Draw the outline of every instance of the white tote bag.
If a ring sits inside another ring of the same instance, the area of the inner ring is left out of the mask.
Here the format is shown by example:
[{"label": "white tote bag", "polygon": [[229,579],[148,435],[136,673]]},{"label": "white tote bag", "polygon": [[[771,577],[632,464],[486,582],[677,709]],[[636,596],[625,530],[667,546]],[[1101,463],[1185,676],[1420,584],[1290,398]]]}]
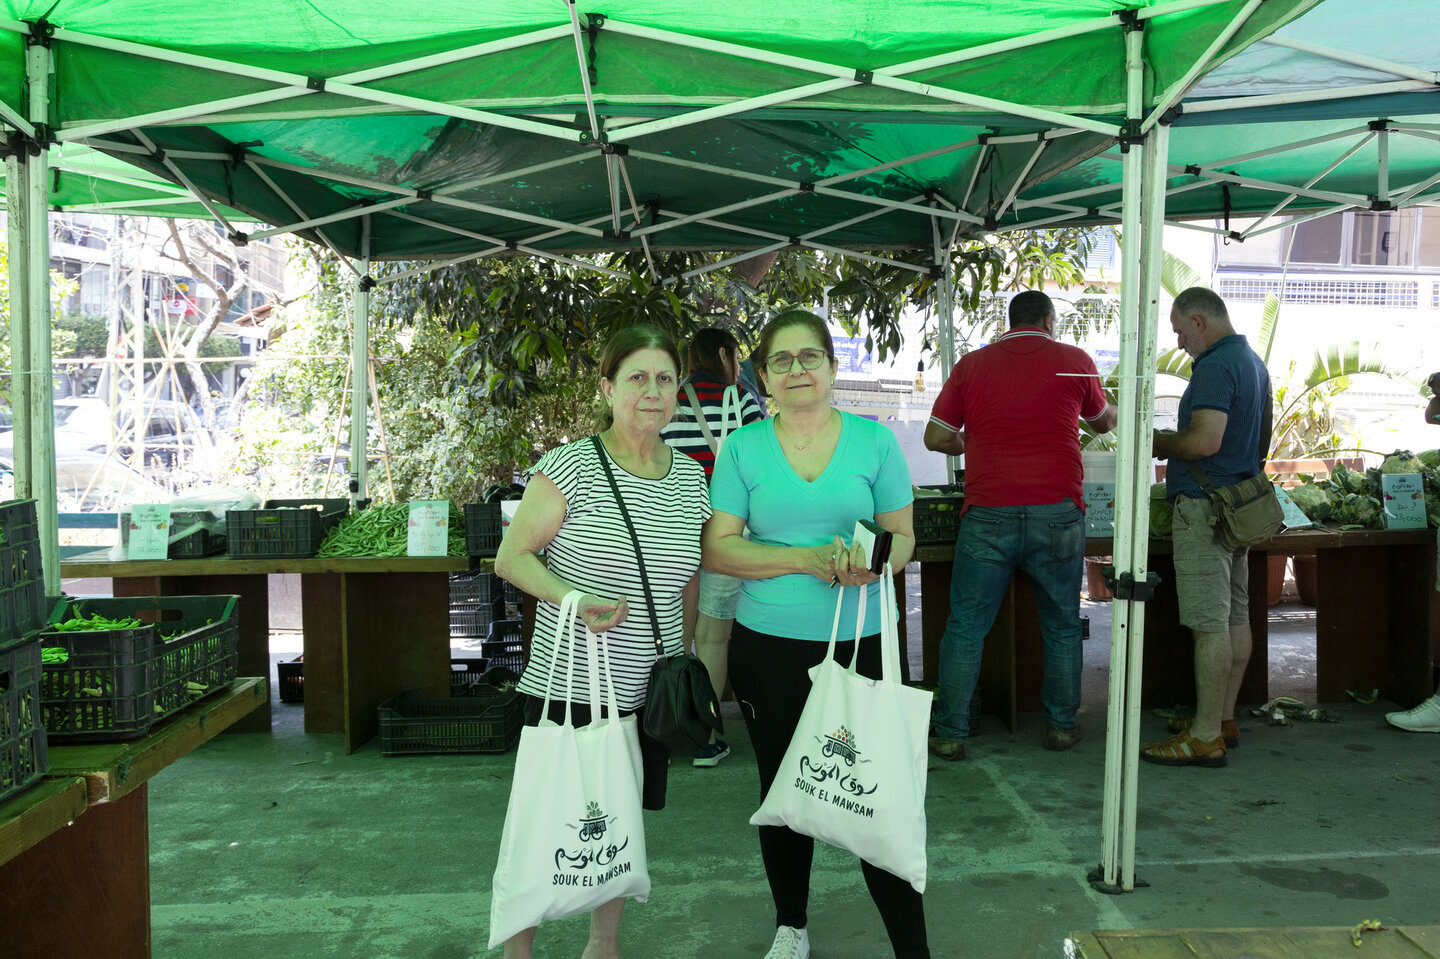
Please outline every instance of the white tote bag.
[{"label": "white tote bag", "polygon": [[927,776],[927,740],[931,695],[902,685],[900,672],[893,578],[887,563],[881,582],[882,680],[871,680],[855,672],[859,641],[865,618],[865,591],[862,587],[856,626],[856,655],[847,667],[833,660],[843,597],[838,601],[827,657],[809,672],[813,685],[779,771],[759,810],[750,818],[751,825],[780,825],[849,851],[907,881],[922,894],[926,883],[925,799]]},{"label": "white tote bag", "polygon": [[[556,633],[555,658],[567,651],[565,723],[558,725],[543,717],[538,726],[523,728],[492,887],[489,949],[541,921],[585,913],[615,898],[647,899],[650,889],[641,806],[642,764],[635,716],[619,719],[605,639],[576,624],[580,591],[573,591],[562,601]],[[569,703],[576,644],[586,642],[592,722],[579,729],[572,725]],[[605,717],[601,717],[599,662],[605,668]],[[556,664],[552,659],[545,703],[548,712],[550,687]]]}]

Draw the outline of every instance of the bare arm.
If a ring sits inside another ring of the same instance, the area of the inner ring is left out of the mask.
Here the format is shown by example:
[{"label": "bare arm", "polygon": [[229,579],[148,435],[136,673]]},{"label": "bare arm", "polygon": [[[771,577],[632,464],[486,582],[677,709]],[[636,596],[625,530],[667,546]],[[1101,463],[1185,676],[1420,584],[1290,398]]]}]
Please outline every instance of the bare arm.
[{"label": "bare arm", "polygon": [[924,445],[929,450],[955,456],[962,455],[965,449],[965,437],[963,431],[957,432],[931,421],[926,426],[923,438]]},{"label": "bare arm", "polygon": [[1113,431],[1118,421],[1118,411],[1115,406],[1107,402],[1105,409],[1098,416],[1084,420],[1096,433],[1104,433]]},{"label": "bare arm", "polygon": [[824,544],[813,547],[786,547],[761,544],[743,538],[745,522],[742,518],[717,509],[702,530],[702,564],[706,570],[746,579],[764,579],[795,573],[812,575],[829,584],[835,573],[834,555],[836,551],[834,544]]},{"label": "bare arm", "polygon": [[1214,455],[1220,448],[1228,421],[1228,414],[1212,409],[1200,409],[1193,412],[1190,424],[1185,429],[1175,432],[1155,431],[1153,435],[1153,449],[1155,456],[1162,458],[1178,458],[1184,460],[1195,461]]},{"label": "bare arm", "polygon": [[[564,496],[548,477],[538,473],[530,482],[497,553],[495,564],[496,573],[525,592],[543,601],[558,605],[574,587],[557,577],[537,556],[557,535],[564,519],[567,502]],[[606,600],[587,593],[580,602],[579,614],[593,632],[601,632],[623,623],[628,615],[628,604],[623,596]]]}]

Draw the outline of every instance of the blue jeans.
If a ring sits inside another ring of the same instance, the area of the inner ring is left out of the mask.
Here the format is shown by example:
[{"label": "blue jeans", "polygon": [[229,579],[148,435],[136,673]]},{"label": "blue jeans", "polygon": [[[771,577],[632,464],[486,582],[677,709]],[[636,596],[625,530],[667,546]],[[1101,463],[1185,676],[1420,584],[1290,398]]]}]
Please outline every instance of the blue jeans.
[{"label": "blue jeans", "polygon": [[953,564],[950,612],[940,650],[939,673],[940,687],[933,724],[935,734],[954,740],[965,740],[969,733],[969,706],[980,670],[984,642],[1015,570],[1024,570],[1033,581],[1044,645],[1044,677],[1041,697],[1049,728],[1072,729],[1080,702],[1082,662],[1079,595],[1084,556],[1085,529],[1083,513],[1072,500],[1048,505],[968,508],[960,522]]}]

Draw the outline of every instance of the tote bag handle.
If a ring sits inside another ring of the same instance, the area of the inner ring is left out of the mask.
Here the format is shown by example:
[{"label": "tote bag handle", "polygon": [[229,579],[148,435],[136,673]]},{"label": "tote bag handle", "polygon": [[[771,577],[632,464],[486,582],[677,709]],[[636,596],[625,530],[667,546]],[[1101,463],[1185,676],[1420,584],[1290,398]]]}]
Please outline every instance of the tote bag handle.
[{"label": "tote bag handle", "polygon": [[[882,680],[886,682],[901,682],[898,646],[898,633],[895,622],[898,607],[893,585],[893,574],[888,561],[884,566],[880,582],[880,608],[882,655]],[[867,587],[860,585],[858,598],[852,659],[846,668],[852,674],[856,673],[860,641],[863,636],[867,605]],[[843,587],[837,600],[826,659],[834,659],[840,620],[844,599]]]},{"label": "tote bag handle", "polygon": [[[573,700],[573,669],[577,646],[582,641],[585,645],[593,724],[598,722],[601,716],[600,707],[604,706],[608,712],[607,719],[612,722],[619,722],[618,708],[607,645],[602,634],[598,637],[581,624],[582,638],[577,642],[575,632],[579,601],[585,595],[579,590],[572,590],[564,596],[560,604],[554,637],[554,649],[547,678],[541,717],[547,717],[556,666],[563,647],[566,656],[565,711],[564,727],[572,726],[571,704]],[[597,702],[597,698],[601,688],[599,672],[602,658],[605,675],[605,699]]]}]

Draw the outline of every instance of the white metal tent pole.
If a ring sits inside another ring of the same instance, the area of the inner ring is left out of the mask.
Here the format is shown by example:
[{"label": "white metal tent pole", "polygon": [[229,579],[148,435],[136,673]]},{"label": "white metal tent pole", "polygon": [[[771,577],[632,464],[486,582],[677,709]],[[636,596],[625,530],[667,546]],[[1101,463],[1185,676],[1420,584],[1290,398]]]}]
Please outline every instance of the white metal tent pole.
[{"label": "white metal tent pole", "polygon": [[369,364],[368,359],[368,339],[370,290],[375,281],[369,276],[371,247],[370,219],[367,215],[361,220],[360,273],[354,284],[351,373],[351,427],[349,468],[350,480],[349,489],[352,509],[359,500],[366,498],[367,470],[367,438],[368,432],[367,413]]},{"label": "white metal tent pole", "polygon": [[[939,364],[942,383],[950,376],[956,361],[953,316],[954,295],[949,246],[943,239],[944,234],[937,218],[931,217],[934,258],[940,269],[939,283],[934,286],[938,300],[935,304],[936,319],[939,336]],[[946,455],[946,483],[954,485],[957,457]]]},{"label": "white metal tent pole", "polygon": [[[1118,575],[1132,570],[1134,549],[1133,518],[1136,509],[1137,375],[1139,332],[1139,295],[1141,188],[1143,148],[1140,142],[1132,142],[1123,156],[1123,178],[1121,295],[1116,478],[1117,494],[1112,564]],[[1120,864],[1122,801],[1128,744],[1125,737],[1128,649],[1133,602],[1120,599],[1118,591],[1112,606],[1112,626],[1102,824],[1102,845],[1099,875],[1091,873],[1091,882],[1110,892],[1133,891],[1133,874],[1129,887],[1120,885]],[[1144,73],[1142,30],[1126,30],[1127,115],[1132,125],[1142,109]]]},{"label": "white metal tent pole", "polygon": [[[1139,335],[1136,367],[1133,495],[1129,534],[1134,547],[1130,565],[1136,583],[1148,583],[1149,488],[1152,477],[1149,470],[1154,413],[1155,360],[1157,352],[1159,321],[1158,303],[1163,257],[1163,226],[1166,197],[1164,172],[1168,154],[1169,125],[1159,124],[1149,132],[1144,152],[1141,269],[1139,299]],[[1140,737],[1139,728],[1146,606],[1143,602],[1131,602],[1124,745],[1121,760],[1124,775],[1123,812],[1120,833],[1121,887],[1130,892],[1135,886],[1134,871]]]},{"label": "white metal tent pole", "polygon": [[[27,363],[20,368],[25,375],[30,406],[30,448],[29,477],[16,479],[28,482],[30,495],[36,499],[45,590],[46,595],[60,595],[56,466],[55,462],[51,324],[50,320],[48,204],[49,198],[48,152],[44,143],[37,154],[28,159],[29,176],[25,197],[27,209],[26,310],[29,327]],[[26,49],[29,119],[38,129],[49,125],[50,48],[41,43],[32,43]]]},{"label": "white metal tent pole", "polygon": [[23,499],[31,497],[29,436],[32,429],[29,394],[23,372],[34,368],[29,347],[28,274],[29,167],[28,156],[13,154],[6,157],[6,202],[8,214],[8,271],[10,302],[11,392],[14,436],[26,439],[14,444],[15,497]]}]

